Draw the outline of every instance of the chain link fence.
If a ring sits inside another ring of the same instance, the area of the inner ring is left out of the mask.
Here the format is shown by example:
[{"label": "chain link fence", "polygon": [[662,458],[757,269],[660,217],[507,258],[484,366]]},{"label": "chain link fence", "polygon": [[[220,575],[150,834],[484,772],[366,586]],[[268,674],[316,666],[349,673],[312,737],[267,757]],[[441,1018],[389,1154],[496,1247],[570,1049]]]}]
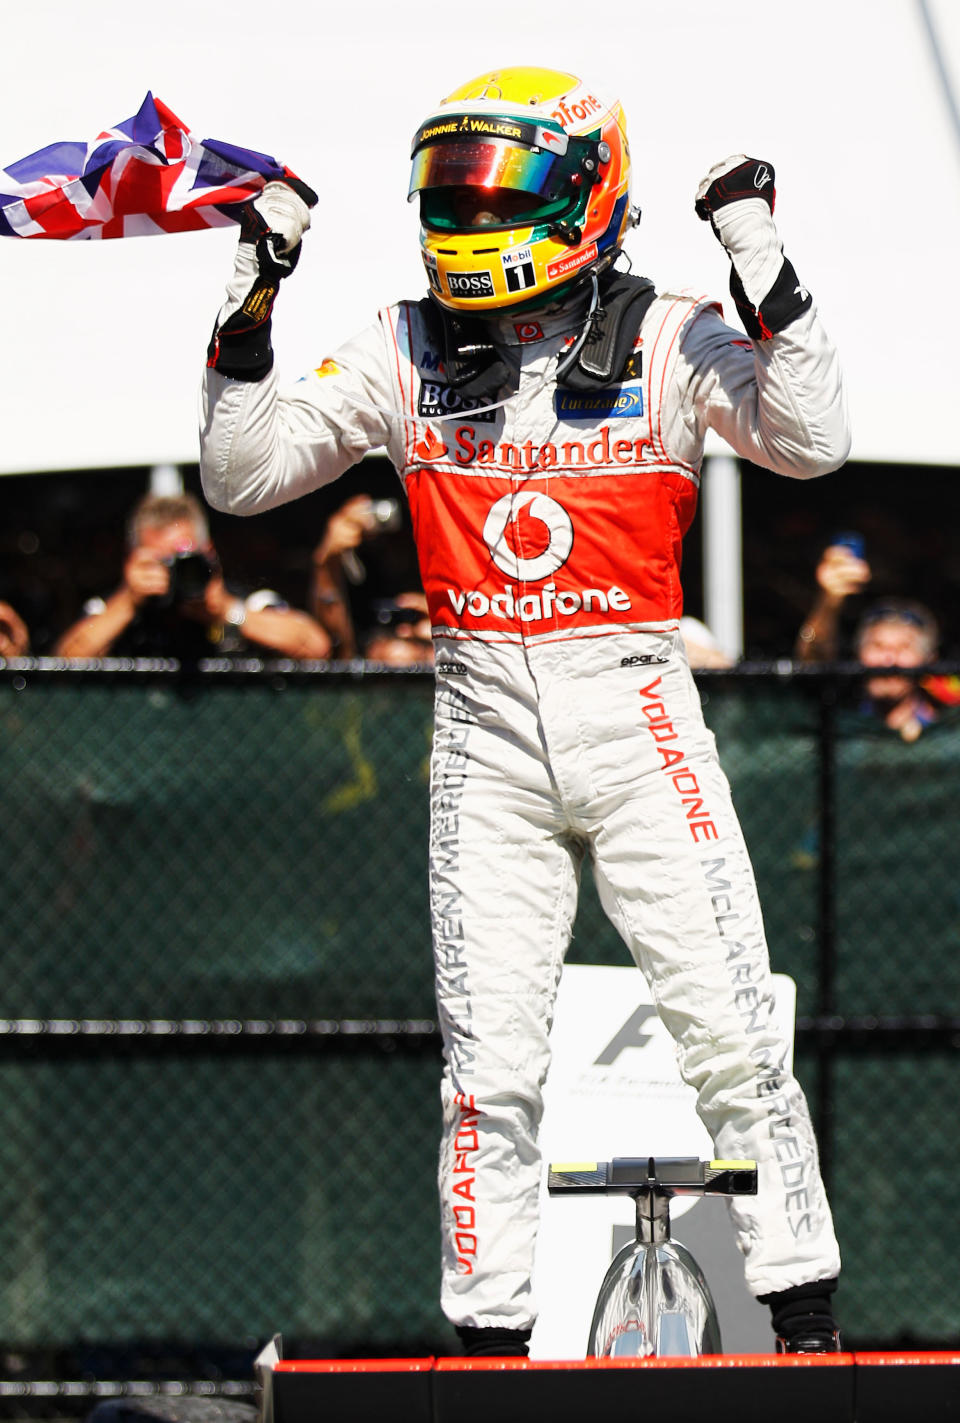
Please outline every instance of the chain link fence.
[{"label": "chain link fence", "polygon": [[[432,679],[421,674],[304,673],[287,668],[181,677],[174,672],[58,673],[28,667],[1,673],[0,731],[4,812],[0,826],[0,893],[5,910],[0,1048],[0,1338],[8,1373],[19,1367],[214,1370],[281,1330],[293,1347],[323,1353],[448,1352],[452,1337],[438,1310],[438,1231],[434,1184],[440,1116],[425,872]],[[960,723],[948,714],[911,746],[876,728],[830,676],[702,676],[701,692],[754,857],[775,968],[798,981],[798,1070],[817,1114],[846,1268],[838,1307],[853,1345],[954,1344],[960,1331],[959,1234],[951,1187],[960,997],[960,892],[954,871]],[[626,955],[585,878],[571,961],[625,963]]]}]

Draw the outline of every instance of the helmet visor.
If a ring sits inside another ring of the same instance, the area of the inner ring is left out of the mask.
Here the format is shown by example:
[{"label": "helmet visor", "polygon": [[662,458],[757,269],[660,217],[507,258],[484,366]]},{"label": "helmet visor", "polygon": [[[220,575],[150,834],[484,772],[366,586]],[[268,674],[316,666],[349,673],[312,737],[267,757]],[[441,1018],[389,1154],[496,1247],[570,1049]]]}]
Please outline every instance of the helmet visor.
[{"label": "helmet visor", "polygon": [[[581,164],[588,145],[572,141],[563,155],[531,148],[500,138],[468,139],[436,142],[419,148],[414,154],[408,200],[419,192],[425,225],[442,230],[467,230],[477,222],[464,214],[462,199],[465,190],[473,196],[490,195],[481,225],[496,227],[526,225],[561,216],[576,204],[585,187]],[[497,194],[511,194],[508,202],[497,204]]]}]

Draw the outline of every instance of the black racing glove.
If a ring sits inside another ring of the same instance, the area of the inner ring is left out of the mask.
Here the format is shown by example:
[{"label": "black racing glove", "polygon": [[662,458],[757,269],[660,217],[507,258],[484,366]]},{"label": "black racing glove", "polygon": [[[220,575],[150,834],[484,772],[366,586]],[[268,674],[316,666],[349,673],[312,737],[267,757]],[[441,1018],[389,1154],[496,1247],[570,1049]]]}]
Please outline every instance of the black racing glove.
[{"label": "black racing glove", "polygon": [[701,183],[696,194],[695,211],[702,220],[708,220],[731,260],[730,291],[747,333],[754,340],[767,339],[781,331],[811,305],[810,295],[798,280],[792,264],[785,258],[773,219],[776,194],[774,165],[740,154],[727,159],[713,167]]},{"label": "black racing glove", "polygon": [[304,183],[293,175],[267,184],[259,196],[242,208],[239,245],[225,303],[218,316],[207,354],[207,366],[226,376],[244,381],[259,381],[272,369],[271,316],[280,281],[295,269],[300,255],[302,234],[310,225],[309,208],[317,204],[317,195]]}]

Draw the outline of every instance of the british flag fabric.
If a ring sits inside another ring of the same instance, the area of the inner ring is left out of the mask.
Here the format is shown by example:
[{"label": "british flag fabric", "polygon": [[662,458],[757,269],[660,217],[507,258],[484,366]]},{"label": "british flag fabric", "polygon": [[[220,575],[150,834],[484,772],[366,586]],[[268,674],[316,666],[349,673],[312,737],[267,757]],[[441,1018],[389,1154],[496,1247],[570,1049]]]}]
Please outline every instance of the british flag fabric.
[{"label": "british flag fabric", "polygon": [[257,194],[268,181],[294,175],[270,156],[215,140],[197,139],[161,100],[148,93],[136,115],[86,141],[62,141],[48,146],[0,170],[0,236],[65,240],[102,239],[192,231],[238,221],[238,208]]}]

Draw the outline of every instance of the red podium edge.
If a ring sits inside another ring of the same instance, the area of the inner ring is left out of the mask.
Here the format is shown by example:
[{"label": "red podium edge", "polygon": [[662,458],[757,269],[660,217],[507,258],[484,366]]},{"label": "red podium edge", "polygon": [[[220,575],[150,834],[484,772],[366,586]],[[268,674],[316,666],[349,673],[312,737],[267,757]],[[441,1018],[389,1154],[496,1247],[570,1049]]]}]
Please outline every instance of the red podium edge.
[{"label": "red podium edge", "polygon": [[858,1351],[849,1353],[814,1355],[775,1355],[767,1354],[723,1355],[671,1358],[590,1358],[567,1360],[535,1360],[513,1357],[462,1358],[452,1357],[278,1360],[272,1367],[275,1373],[403,1373],[485,1371],[518,1371],[536,1372],[561,1370],[650,1369],[825,1368],[860,1366],[960,1366],[960,1351],[935,1351]]}]

